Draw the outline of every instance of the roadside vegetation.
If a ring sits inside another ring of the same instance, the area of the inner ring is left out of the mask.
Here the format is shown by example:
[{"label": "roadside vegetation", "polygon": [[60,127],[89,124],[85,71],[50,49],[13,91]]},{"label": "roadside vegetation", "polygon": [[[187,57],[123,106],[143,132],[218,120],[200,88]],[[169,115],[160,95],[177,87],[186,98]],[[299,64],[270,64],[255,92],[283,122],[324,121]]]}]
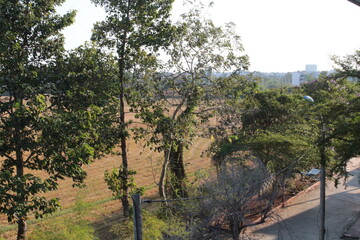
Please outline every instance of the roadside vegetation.
[{"label": "roadside vegetation", "polygon": [[[0,228],[5,237],[34,240],[39,239],[59,240],[66,239],[132,239],[133,231],[131,194],[138,193],[149,199],[144,205],[143,223],[145,239],[240,239],[247,227],[264,222],[275,205],[283,203],[289,195],[301,190],[308,182],[300,186],[296,184],[302,180],[301,173],[326,163],[326,177],[334,179],[336,183],[347,177],[346,163],[360,153],[360,51],[345,57],[332,57],[337,68],[334,74],[324,74],[298,87],[265,88],[261,78],[255,74],[244,74],[250,63],[233,23],[218,27],[203,11],[208,7],[197,1],[184,1],[190,8],[175,24],[169,20],[173,0],[158,0],[146,1],[92,0],[93,3],[104,8],[108,15],[104,21],[95,24],[91,42],[72,50],[65,51],[61,31],[74,21],[75,11],[59,16],[55,10],[64,0],[44,1],[0,1],[0,51],[0,164],[0,218],[16,226],[17,233]],[[86,193],[78,195],[71,187],[84,187]],[[60,197],[67,212],[59,215]],[[311,96],[312,102],[305,101],[304,96]]]}]

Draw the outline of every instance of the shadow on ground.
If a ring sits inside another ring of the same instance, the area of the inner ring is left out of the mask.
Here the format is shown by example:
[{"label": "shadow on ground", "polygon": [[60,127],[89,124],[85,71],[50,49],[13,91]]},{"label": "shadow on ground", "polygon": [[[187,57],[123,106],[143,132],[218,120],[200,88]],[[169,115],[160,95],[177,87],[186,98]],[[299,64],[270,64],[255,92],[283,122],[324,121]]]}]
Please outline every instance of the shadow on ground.
[{"label": "shadow on ground", "polygon": [[[253,229],[253,239],[272,240],[307,240],[318,239],[319,235],[319,189],[315,189],[309,193],[301,195],[291,202],[284,208],[280,209],[274,213],[270,219],[267,219],[266,223]],[[325,224],[326,232],[325,239],[330,240],[338,240],[346,231],[356,221],[359,216],[360,210],[360,201],[359,168],[351,172],[353,176],[348,179],[347,186],[340,186],[336,189],[333,182],[328,182],[327,188],[326,209],[326,219]]]}]

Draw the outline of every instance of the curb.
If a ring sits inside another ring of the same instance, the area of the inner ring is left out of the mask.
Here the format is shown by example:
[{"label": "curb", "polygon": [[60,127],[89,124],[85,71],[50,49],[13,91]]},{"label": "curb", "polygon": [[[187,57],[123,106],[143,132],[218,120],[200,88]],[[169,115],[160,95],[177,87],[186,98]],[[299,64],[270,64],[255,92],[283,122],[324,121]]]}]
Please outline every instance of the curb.
[{"label": "curb", "polygon": [[[269,214],[270,215],[274,212],[280,209],[286,208],[289,202],[293,201],[295,199],[301,195],[306,194],[310,192],[319,187],[320,183],[320,181],[318,181],[316,182],[307,188],[297,193],[297,194],[290,198],[285,201],[284,203],[277,206],[270,211]],[[256,221],[258,221],[262,218],[257,218]],[[266,218],[264,223],[265,223],[267,218]]]},{"label": "curb", "polygon": [[306,194],[314,190],[320,186],[320,181],[318,181],[316,182],[307,188],[299,192],[295,195],[288,199],[282,204],[281,204],[273,209],[272,211],[277,210],[279,208],[286,208],[289,202],[293,201],[295,199],[301,195]]},{"label": "curb", "polygon": [[[316,182],[307,188],[301,191],[294,196],[288,199],[282,204],[281,204],[274,208],[269,212],[268,216],[270,216],[275,212],[281,209],[283,209],[287,207],[291,201],[292,201],[301,195],[306,194],[314,190],[320,186],[320,181],[318,181]],[[252,227],[246,229],[248,235],[249,234],[252,236],[254,233],[255,228],[254,230]],[[263,224],[267,223],[268,221],[267,222],[268,217],[266,218],[265,218],[264,222],[256,226],[260,226]],[[255,222],[260,220],[261,219],[260,217],[255,220]],[[257,239],[261,239],[261,237],[259,236],[260,238],[255,238]]]}]

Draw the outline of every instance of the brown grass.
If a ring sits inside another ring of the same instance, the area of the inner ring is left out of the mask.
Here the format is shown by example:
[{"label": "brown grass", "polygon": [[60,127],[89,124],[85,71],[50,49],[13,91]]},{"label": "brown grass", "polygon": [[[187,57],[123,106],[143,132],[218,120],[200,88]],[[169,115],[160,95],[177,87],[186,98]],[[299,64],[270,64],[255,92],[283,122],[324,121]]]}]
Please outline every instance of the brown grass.
[{"label": "brown grass", "polygon": [[[71,179],[66,179],[59,182],[59,190],[47,193],[45,197],[52,198],[58,198],[60,199],[63,210],[69,209],[73,206],[77,196],[81,190],[84,197],[84,201],[94,203],[105,201],[105,203],[99,204],[94,209],[88,217],[94,224],[99,234],[100,239],[111,239],[108,233],[109,227],[120,219],[121,213],[120,209],[121,207],[120,201],[110,200],[113,194],[108,189],[104,179],[104,171],[119,166],[121,160],[121,156],[109,155],[95,161],[90,165],[85,168],[87,172],[88,176],[85,182],[87,187],[84,189],[73,188]],[[144,149],[141,144],[137,143],[133,140],[128,140],[128,147],[129,166],[138,172],[134,179],[138,185],[146,187],[145,197],[157,197],[157,188],[156,181],[158,181],[162,158],[162,154],[154,152],[149,149]],[[203,138],[196,138],[193,145],[185,153],[185,161],[188,174],[193,173],[200,169],[210,168],[211,164],[210,160],[207,156],[202,154],[210,146],[210,140]],[[0,237],[7,239],[15,239],[15,229],[0,234]],[[6,215],[0,215],[0,227],[9,225],[6,220]],[[29,224],[29,231],[35,227],[34,224]],[[70,217],[71,213],[61,217]],[[40,173],[40,175],[45,176],[45,173]]]},{"label": "brown grass", "polygon": [[[87,217],[94,225],[101,240],[112,239],[108,231],[111,225],[119,220],[122,214],[120,201],[111,199],[112,195],[104,180],[104,171],[109,170],[120,165],[121,161],[121,157],[116,155],[108,155],[100,159],[96,160],[90,165],[85,167],[88,176],[85,182],[86,189],[73,188],[71,179],[67,179],[60,181],[58,190],[50,192],[45,195],[48,198],[59,198],[62,206],[60,217],[72,217],[71,209],[74,205],[77,196],[81,193],[84,201],[92,203],[96,205]],[[128,142],[128,149],[129,167],[137,171],[134,179],[137,184],[146,188],[145,197],[157,197],[158,192],[156,182],[159,180],[160,170],[162,162],[162,154],[142,147],[141,143],[137,143],[131,139]],[[185,153],[185,161],[187,173],[190,174],[190,179],[192,179],[191,174],[201,169],[208,169],[211,165],[210,159],[203,153],[210,145],[210,139],[200,138],[195,139],[193,145]],[[15,239],[15,227],[7,231],[2,230],[1,226],[10,226],[5,215],[0,215],[0,238],[11,239]],[[126,119],[140,122],[134,118],[134,113],[130,113],[127,107]],[[29,232],[36,227],[36,223],[29,223]],[[46,173],[36,172],[37,176],[46,177]],[[170,110],[170,115],[174,110],[174,105]],[[34,219],[31,215],[29,220]],[[135,126],[140,123],[134,123]]]}]

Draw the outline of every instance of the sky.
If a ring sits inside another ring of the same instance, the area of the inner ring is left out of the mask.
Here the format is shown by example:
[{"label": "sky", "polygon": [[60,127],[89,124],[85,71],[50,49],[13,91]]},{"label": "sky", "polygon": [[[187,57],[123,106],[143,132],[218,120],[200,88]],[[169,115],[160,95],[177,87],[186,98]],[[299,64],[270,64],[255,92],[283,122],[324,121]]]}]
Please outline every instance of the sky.
[{"label": "sky", "polygon": [[[289,72],[305,70],[305,64],[316,64],[319,71],[331,70],[333,66],[330,56],[343,56],[354,53],[356,49],[360,50],[360,33],[359,29],[360,17],[360,7],[346,0],[213,0],[214,6],[207,11],[208,16],[218,25],[223,25],[228,22],[235,22],[237,34],[241,36],[245,52],[250,57],[251,71],[272,72]],[[106,14],[102,8],[96,7],[88,0],[67,0],[59,9],[59,13],[64,13],[72,8],[77,10],[76,22],[63,31],[66,38],[65,48],[70,49],[77,47],[90,39],[93,24],[104,19]],[[187,10],[183,5],[183,0],[175,0],[172,13],[174,21],[182,13]],[[203,0],[205,4],[210,0]]]}]

